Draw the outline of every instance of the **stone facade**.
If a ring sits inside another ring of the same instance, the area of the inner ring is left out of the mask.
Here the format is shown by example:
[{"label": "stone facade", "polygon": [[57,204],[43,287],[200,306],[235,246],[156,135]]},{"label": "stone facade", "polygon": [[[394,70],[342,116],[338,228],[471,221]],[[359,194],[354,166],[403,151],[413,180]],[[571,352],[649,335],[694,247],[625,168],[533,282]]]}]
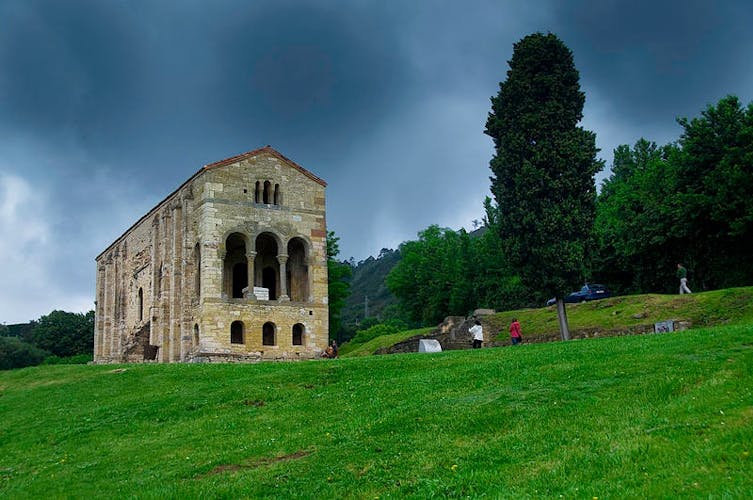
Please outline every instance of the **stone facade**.
[{"label": "stone facade", "polygon": [[96,363],[154,361],[165,362],[205,361],[252,361],[268,359],[301,359],[318,357],[328,343],[328,284],[326,254],[325,182],[268,146],[205,166],[143,217],[97,257],[94,359]]}]

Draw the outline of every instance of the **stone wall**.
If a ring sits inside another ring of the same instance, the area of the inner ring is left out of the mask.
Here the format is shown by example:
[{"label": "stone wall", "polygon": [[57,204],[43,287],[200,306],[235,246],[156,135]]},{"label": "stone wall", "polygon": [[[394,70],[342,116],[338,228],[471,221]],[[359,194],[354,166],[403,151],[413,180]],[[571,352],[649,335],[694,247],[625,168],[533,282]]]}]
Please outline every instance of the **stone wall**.
[{"label": "stone wall", "polygon": [[[328,336],[325,194],[325,182],[268,147],[206,166],[143,217],[97,258],[97,298],[95,326],[95,362],[118,362],[146,360],[152,357],[161,362],[222,360],[295,359],[316,357],[327,346]],[[246,291],[265,284],[275,292],[271,300],[260,300]]]}]

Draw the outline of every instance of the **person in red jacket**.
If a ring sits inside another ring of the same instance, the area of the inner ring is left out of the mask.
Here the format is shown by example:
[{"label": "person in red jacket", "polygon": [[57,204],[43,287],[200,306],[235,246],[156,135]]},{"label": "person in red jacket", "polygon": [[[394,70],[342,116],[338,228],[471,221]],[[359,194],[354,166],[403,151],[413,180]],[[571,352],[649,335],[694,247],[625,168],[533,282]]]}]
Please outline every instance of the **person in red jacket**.
[{"label": "person in red jacket", "polygon": [[512,345],[516,345],[521,343],[522,339],[521,328],[520,324],[516,318],[513,318],[509,329],[511,337]]}]

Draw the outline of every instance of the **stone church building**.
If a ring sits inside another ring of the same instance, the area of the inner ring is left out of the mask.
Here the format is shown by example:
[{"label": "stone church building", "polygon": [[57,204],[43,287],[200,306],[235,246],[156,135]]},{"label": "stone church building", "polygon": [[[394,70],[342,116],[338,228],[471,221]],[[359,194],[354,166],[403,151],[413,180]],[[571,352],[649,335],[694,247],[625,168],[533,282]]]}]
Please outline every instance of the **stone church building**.
[{"label": "stone church building", "polygon": [[328,345],[328,283],[326,255],[325,181],[268,146],[205,166],[135,223],[97,257],[94,359],[96,363],[154,361],[165,362],[209,361],[253,361],[271,359],[301,359],[317,357]]}]

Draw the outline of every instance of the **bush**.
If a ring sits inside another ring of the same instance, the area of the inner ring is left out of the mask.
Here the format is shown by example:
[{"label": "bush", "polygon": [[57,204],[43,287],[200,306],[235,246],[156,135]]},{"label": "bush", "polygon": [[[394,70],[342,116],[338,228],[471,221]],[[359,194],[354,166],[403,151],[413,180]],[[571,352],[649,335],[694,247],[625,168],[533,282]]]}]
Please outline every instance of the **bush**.
[{"label": "bush", "polygon": [[45,358],[42,364],[45,365],[61,365],[82,364],[86,364],[94,360],[92,354],[80,354],[76,355],[67,357],[59,357],[55,355],[52,355]]},{"label": "bush", "polygon": [[0,370],[4,370],[39,365],[50,353],[31,344],[24,342],[17,338],[13,337],[0,337]]},{"label": "bush", "polygon": [[49,314],[40,318],[31,331],[31,339],[35,345],[47,350],[53,354],[63,358],[83,354],[93,354],[94,324],[94,312],[90,311],[85,314],[54,310]]}]

